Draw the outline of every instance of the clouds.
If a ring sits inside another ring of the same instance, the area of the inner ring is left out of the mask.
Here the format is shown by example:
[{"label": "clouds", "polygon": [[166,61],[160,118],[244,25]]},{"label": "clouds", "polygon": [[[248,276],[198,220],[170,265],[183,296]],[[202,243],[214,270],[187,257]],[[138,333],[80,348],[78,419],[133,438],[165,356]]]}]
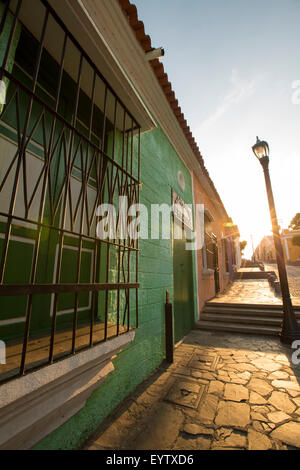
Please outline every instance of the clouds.
[{"label": "clouds", "polygon": [[271,174],[278,215],[283,226],[287,226],[293,215],[298,211],[300,179],[300,88],[297,83],[300,78],[300,31],[299,26],[300,0],[271,0],[259,1],[217,0],[210,2],[203,0],[190,0],[188,9],[181,0],[152,1],[136,0],[143,21],[155,44],[166,46],[166,55],[163,60],[180,105],[202,154],[207,168],[229,213],[240,228],[243,237],[248,239],[251,232],[257,240],[270,230],[270,219],[263,173],[251,149],[257,135],[269,142],[271,150]]},{"label": "clouds", "polygon": [[247,80],[241,78],[237,69],[232,69],[231,74],[229,81],[231,85],[231,89],[224,97],[219,105],[215,111],[208,116],[208,118],[203,121],[200,126],[196,131],[197,134],[201,134],[205,130],[221,118],[236,105],[237,105],[245,101],[251,96],[255,93],[260,77],[257,77],[253,79]]}]

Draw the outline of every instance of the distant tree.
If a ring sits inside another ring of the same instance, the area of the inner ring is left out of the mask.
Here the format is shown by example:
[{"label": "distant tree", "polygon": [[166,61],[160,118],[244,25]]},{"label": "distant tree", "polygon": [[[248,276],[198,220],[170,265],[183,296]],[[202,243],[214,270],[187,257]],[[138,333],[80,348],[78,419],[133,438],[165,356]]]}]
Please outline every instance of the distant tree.
[{"label": "distant tree", "polygon": [[295,246],[300,246],[300,235],[295,235],[292,239],[292,244]]},{"label": "distant tree", "polygon": [[293,218],[290,223],[289,228],[293,230],[299,230],[300,228],[300,213],[297,213]]},{"label": "distant tree", "polygon": [[243,256],[243,253],[247,245],[247,241],[242,241],[241,240],[240,245],[241,256]]}]

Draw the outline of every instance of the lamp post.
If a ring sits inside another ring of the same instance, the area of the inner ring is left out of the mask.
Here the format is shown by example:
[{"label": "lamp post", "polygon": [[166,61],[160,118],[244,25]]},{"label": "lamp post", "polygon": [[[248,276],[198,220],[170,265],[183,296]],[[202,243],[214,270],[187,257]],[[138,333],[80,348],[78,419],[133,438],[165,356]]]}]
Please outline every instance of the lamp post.
[{"label": "lamp post", "polygon": [[282,295],[283,307],[283,320],[281,328],[280,337],[281,343],[290,344],[295,340],[300,338],[300,331],[291,301],[288,282],[283,250],[280,235],[277,216],[275,206],[269,171],[269,147],[266,141],[260,141],[257,136],[257,143],[251,148],[258,159],[263,168],[265,179],[269,206],[271,219],[273,236],[275,248],[278,271]]}]

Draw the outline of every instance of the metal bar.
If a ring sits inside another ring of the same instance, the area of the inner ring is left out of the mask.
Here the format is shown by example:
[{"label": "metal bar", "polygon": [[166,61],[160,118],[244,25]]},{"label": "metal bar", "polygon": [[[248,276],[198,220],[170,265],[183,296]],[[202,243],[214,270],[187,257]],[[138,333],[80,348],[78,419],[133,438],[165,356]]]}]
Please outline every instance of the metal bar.
[{"label": "metal bar", "polygon": [[[26,149],[25,142],[27,137],[27,133],[29,125],[33,103],[33,97],[31,96],[28,104],[22,138],[21,142],[19,144],[19,155],[15,175],[13,189],[11,198],[10,203],[8,219],[8,224],[6,230],[4,245],[2,253],[2,257],[0,269],[0,283],[3,283],[4,277],[4,273],[10,237],[11,233],[12,217],[14,211],[19,183],[20,177],[21,165],[23,160],[23,166],[25,161],[25,153]],[[43,45],[48,19],[49,14],[48,10],[46,10],[41,37],[41,40],[37,57],[33,79],[32,86],[33,93],[35,90],[37,85],[37,81]],[[26,184],[26,179],[23,182],[23,189]],[[17,10],[20,6],[20,2],[19,2]],[[20,129],[18,129],[18,133],[20,133]]]},{"label": "metal bar", "polygon": [[[4,118],[9,108],[15,97],[16,95],[17,97],[17,89],[18,89],[17,85],[16,85],[14,90],[9,99],[4,106],[2,113],[0,115],[0,122],[3,121]],[[0,77],[2,73],[2,68],[0,66]],[[17,151],[16,154],[17,156]]]},{"label": "metal bar", "polygon": [[[84,195],[87,191],[87,178],[89,146],[87,146],[86,156],[84,165],[83,151],[81,146],[81,162],[82,184],[82,194],[83,194],[81,207],[80,228],[79,243],[77,265],[77,276],[76,283],[79,284],[80,282],[81,267],[82,255],[82,245],[83,241],[82,238],[84,218],[85,199]],[[74,313],[73,324],[72,347],[72,353],[75,354],[76,348],[76,333],[78,318],[78,291],[75,294],[75,300]],[[89,134],[91,133],[92,119],[91,115],[90,121]],[[93,102],[92,105],[93,108]]]},{"label": "metal bar", "polygon": [[[118,242],[112,239],[99,240],[96,233],[90,236],[97,206],[107,193],[110,202],[114,201],[116,188],[120,195],[129,196],[129,203],[139,202],[140,192],[140,128],[130,113],[98,70],[96,66],[81,47],[46,0],[40,0],[45,7],[45,17],[38,45],[32,83],[30,89],[21,83],[6,70],[13,39],[18,22],[27,29],[18,19],[22,0],[18,0],[10,35],[3,64],[0,70],[0,77],[5,76],[16,88],[2,115],[2,118],[16,96],[16,105],[18,149],[9,170],[16,166],[8,213],[0,212],[7,220],[7,225],[0,269],[0,296],[28,296],[24,337],[20,370],[23,375],[26,370],[26,357],[30,331],[33,295],[54,294],[50,340],[49,363],[54,362],[54,351],[58,294],[73,293],[75,297],[72,342],[72,354],[76,353],[76,341],[78,313],[78,301],[80,292],[89,292],[93,295],[90,322],[90,347],[94,345],[93,337],[95,314],[98,304],[98,291],[105,291],[105,322],[104,341],[108,335],[109,291],[117,291],[117,335],[120,335],[120,291],[125,290],[126,303],[123,321],[124,325],[127,311],[127,331],[130,331],[130,290],[134,288],[136,297],[136,326],[138,326],[138,260],[139,242],[125,238]],[[15,221],[26,221],[36,229],[34,236],[35,244],[29,284],[21,285],[3,284],[5,267],[12,228]],[[64,32],[64,38],[59,66],[55,97],[55,104],[50,106],[37,96],[37,89],[39,73],[49,15],[51,15]],[[80,60],[74,101],[75,105],[71,123],[58,113],[61,97],[66,49],[68,40],[72,42],[80,55]],[[43,229],[53,231],[59,236],[58,245],[58,255],[54,284],[36,284],[37,268]],[[43,140],[42,145],[45,158],[44,166],[36,179],[33,192],[28,196],[27,183],[26,150],[33,139],[34,134],[41,122],[43,130]],[[89,64],[93,72],[89,121],[87,136],[76,129],[82,76],[83,59]],[[64,284],[60,283],[65,239],[68,236],[78,235],[76,283]],[[97,77],[105,84],[102,141],[97,136],[96,145],[92,140]],[[92,283],[80,283],[83,244],[83,240],[93,242]],[[114,108],[112,154],[110,158],[105,147],[107,132],[107,106],[108,90],[115,99]],[[72,199],[71,184],[71,177],[79,151],[81,166],[81,186],[77,206]],[[124,109],[123,126],[122,159],[121,165],[116,160],[116,145],[118,106]],[[14,214],[22,169],[23,171],[23,192],[25,208],[25,217],[19,217]],[[95,164],[97,195],[89,214],[88,188],[90,177]],[[56,150],[63,159],[65,175],[59,181],[57,172],[51,182],[51,163],[56,160]],[[96,282],[99,278],[102,242],[106,244],[106,282]],[[39,213],[38,220],[29,220],[28,215],[41,184],[43,184],[39,202]],[[117,282],[110,282],[112,247],[117,247]],[[19,94],[21,89],[26,95],[28,103],[25,112],[24,124],[21,129]],[[41,107],[42,111],[28,135],[34,102]],[[134,130],[138,130],[138,177],[133,175],[136,161],[134,151]],[[131,272],[131,253],[135,253],[135,282],[130,282]],[[0,33],[4,27],[10,4],[7,2],[0,27]],[[46,204],[49,198],[51,216],[48,223],[44,216]],[[65,228],[68,209],[70,213],[71,230]],[[125,273],[124,258],[127,252],[127,273]],[[77,217],[80,213],[79,229],[75,228]],[[130,120],[126,131],[126,116],[132,121],[130,129]],[[6,175],[0,189],[6,184]],[[85,232],[85,215],[88,228]],[[76,150],[75,138],[79,140]],[[56,141],[55,133],[60,133]],[[48,143],[47,131],[50,130]],[[120,282],[122,273],[124,282]],[[48,113],[51,117],[48,124]]]},{"label": "metal bar", "polygon": [[[120,222],[120,214],[118,214],[119,220],[119,232],[122,236],[119,248],[118,249],[118,283],[120,282],[121,274],[121,244],[123,249],[122,254],[122,267],[123,269],[125,246],[126,245],[124,232],[126,227],[123,226],[124,222],[124,218],[123,215]],[[123,123],[123,129],[122,136],[123,134],[122,143],[122,169],[124,166],[126,138],[125,140],[126,132],[126,111],[124,108]],[[119,334],[120,326],[120,292],[118,289],[117,296],[117,334]],[[124,186],[124,174],[122,171],[121,176],[121,188],[120,195],[123,196],[125,195]],[[123,322],[124,324],[124,317]]]},{"label": "metal bar", "polygon": [[112,159],[115,160],[115,150],[116,132],[116,128],[117,114],[118,100],[119,99],[115,98],[114,116],[113,131],[113,140],[112,155]]},{"label": "metal bar", "polygon": [[[120,327],[120,290],[118,290],[117,293],[117,335],[119,335]],[[118,273],[117,282],[119,285],[120,281],[121,261],[121,247],[119,247],[118,250]]]},{"label": "metal bar", "polygon": [[6,284],[0,285],[0,296],[15,296],[28,295],[32,293],[32,295],[43,294],[52,294],[90,292],[101,291],[134,289],[140,286],[136,283],[121,282],[119,283],[98,283],[92,284],[88,283],[74,284],[64,284],[60,283],[52,284],[23,284],[25,285],[17,284]]},{"label": "metal bar", "polygon": [[[92,295],[91,313],[90,318],[90,340],[89,344],[91,348],[93,344],[93,335],[94,319],[95,311],[97,303],[98,295],[97,297],[97,292],[93,292]],[[94,71],[92,87],[91,110],[89,128],[89,142],[91,138],[93,124],[94,110],[94,105],[96,82],[96,72]],[[95,283],[96,281],[98,261],[98,243],[96,240],[94,244],[93,259],[93,267],[92,282]],[[86,182],[89,178],[95,160],[96,152],[94,152],[88,173],[86,177]],[[86,199],[86,206],[88,226],[88,233],[90,233],[90,223],[88,211],[88,205]],[[89,143],[87,146],[87,153],[86,158],[88,162],[89,155]],[[86,192],[86,198],[87,196],[87,190]],[[81,244],[82,242],[82,236],[81,238]]]},{"label": "metal bar", "polygon": [[166,293],[165,315],[165,341],[166,355],[166,359],[167,363],[173,363],[173,352],[174,348],[173,341],[173,324],[172,305],[170,302],[170,295],[168,291]]},{"label": "metal bar", "polygon": [[[130,143],[130,148],[128,148],[128,168],[129,173],[132,174],[133,170],[133,120],[131,120],[131,130],[127,132],[128,138],[128,147]],[[129,201],[129,205],[130,207],[133,203],[133,185],[129,184],[127,180],[129,193],[128,195]],[[130,241],[129,239],[129,243],[130,245]]]},{"label": "metal bar", "polygon": [[129,134],[128,131],[126,137],[127,137],[126,141],[127,139],[126,148],[126,172],[128,172],[129,162]]},{"label": "metal bar", "polygon": [[[91,159],[90,165],[88,165],[89,157],[89,150],[92,133],[94,113],[94,106],[96,82],[97,76],[95,70],[94,72],[92,85],[91,102],[91,107],[89,127],[89,135],[86,154],[87,163],[87,167],[86,169],[87,173],[86,178],[86,185],[90,177],[93,166],[96,161],[96,150],[94,150],[93,155]],[[84,201],[86,213],[87,225],[87,231],[90,235],[91,221],[90,223],[88,204],[87,194],[87,190],[85,190]],[[96,179],[97,177],[97,171],[96,173]]]},{"label": "metal bar", "polygon": [[[62,257],[64,240],[64,230],[65,224],[67,203],[69,191],[71,174],[72,168],[72,158],[74,139],[74,133],[75,132],[71,131],[69,141],[69,154],[66,163],[67,166],[66,171],[65,192],[64,196],[63,211],[61,219],[61,226],[62,230],[60,234],[59,251],[56,275],[56,283],[59,283],[61,272]],[[50,344],[49,363],[52,363],[54,358],[54,346],[56,325],[57,309],[57,304],[58,298],[56,292],[55,296],[52,314],[52,328],[51,333]],[[79,99],[82,68],[83,62],[83,57],[81,53],[78,72],[76,94],[75,106],[73,115],[72,120],[72,128],[76,125]]]},{"label": "metal bar", "polygon": [[[127,329],[129,332],[130,328],[130,291],[128,288],[127,293]],[[131,251],[129,250],[127,254],[128,259],[127,266],[127,282],[130,283],[130,257]]]},{"label": "metal bar", "polygon": [[[126,140],[125,138],[126,134],[126,114],[127,114],[125,109],[124,108],[123,125],[123,131],[122,148],[122,162],[121,164],[123,169],[124,167],[125,152]],[[123,172],[122,175],[122,181],[121,186],[123,189]]]},{"label": "metal bar", "polygon": [[[1,68],[6,69],[12,44],[13,39],[15,32],[17,24],[17,21],[22,3],[22,0],[18,0],[17,7],[15,11],[15,13],[13,13],[13,21],[9,37],[8,42],[3,60],[2,65],[1,63]],[[6,19],[7,11],[8,10],[5,10],[4,19]],[[0,70],[0,79],[2,79],[2,73]],[[2,29],[4,26],[4,21],[1,25]]]},{"label": "metal bar", "polygon": [[[93,291],[92,294],[91,317],[90,315],[90,347],[94,346],[93,345],[93,336],[94,320],[98,305],[98,291]],[[93,262],[93,275],[92,277],[93,283],[94,285],[98,276],[100,262],[101,250],[101,243],[99,243],[96,239],[95,244]]]},{"label": "metal bar", "polygon": [[300,336],[300,329],[296,318],[291,299],[286,268],[285,264],[283,248],[280,233],[274,199],[269,170],[269,157],[264,157],[259,160],[263,168],[266,186],[269,207],[276,257],[277,265],[282,296],[283,310],[283,318],[280,335],[280,340],[285,344],[290,344],[295,340],[299,340]]},{"label": "metal bar", "polygon": [[130,172],[132,175],[133,171],[133,144],[133,120],[132,120],[131,137],[131,160],[130,164],[131,162]]},{"label": "metal bar", "polygon": [[[126,108],[123,102],[118,97],[113,89],[108,83],[105,78],[86,52],[68,29],[64,23],[54,10],[50,5],[47,0],[40,0],[49,11],[55,20],[63,30],[68,36],[73,43],[75,47],[86,61],[97,73],[99,77],[105,84],[115,98],[117,98],[121,105]],[[130,112],[127,111],[130,117],[134,119]]]},{"label": "metal bar", "polygon": [[1,21],[0,26],[0,40],[2,35],[4,27],[6,21],[9,8],[10,2],[10,0],[7,0],[6,3],[5,7]]},{"label": "metal bar", "polygon": [[[30,327],[32,310],[32,305],[33,295],[31,292],[29,295],[27,307],[25,328],[23,344],[21,361],[20,370],[20,374],[24,375],[25,371],[27,350],[29,338]],[[42,228],[39,226],[37,231],[35,247],[32,265],[31,280],[31,284],[35,284],[36,280],[37,265],[40,245]],[[44,212],[46,195],[47,182],[50,165],[49,162],[49,156],[46,151],[46,170],[44,176],[43,186],[40,204],[39,213],[39,221],[42,220]],[[45,123],[44,121],[43,131],[45,134]]]},{"label": "metal bar", "polygon": [[[88,141],[88,138],[81,133],[75,128],[59,114],[58,114],[49,106],[41,100],[38,96],[17,80],[11,74],[4,70],[3,71],[3,75],[7,77],[11,81],[18,85],[21,89],[34,99],[34,101],[41,105],[45,107],[45,110],[52,114],[56,114],[56,118],[64,124],[66,128],[67,128],[84,141],[89,142],[90,146],[98,150],[103,156],[106,159],[116,167],[120,169],[129,178],[134,182],[138,184],[140,183],[138,180],[119,164],[110,157],[98,146],[93,143]],[[1,67],[0,70],[1,73]]]},{"label": "metal bar", "polygon": [[[44,18],[42,30],[37,57],[36,61],[33,82],[33,92],[35,92],[37,86],[37,82],[40,68],[41,61],[44,44],[49,15],[49,11],[46,9],[45,17]],[[22,149],[23,167],[23,185],[24,201],[26,212],[25,211],[25,217],[26,219],[28,208],[27,180],[26,157],[26,150],[30,140],[32,136],[35,131],[35,126],[27,141]],[[33,101],[31,96],[30,103],[30,108],[28,120],[23,133],[23,137],[27,138],[27,133],[31,117]],[[43,109],[42,115],[44,112],[44,106]]]},{"label": "metal bar", "polygon": [[[107,339],[107,335],[108,317],[108,298],[109,290],[106,290],[105,299],[105,321],[104,319],[105,327],[104,336],[105,340]],[[110,260],[110,249],[111,245],[107,245],[107,249],[106,268],[106,283],[107,285],[109,280]]]},{"label": "metal bar", "polygon": [[[26,219],[26,223],[34,225],[39,226],[46,228],[50,230],[54,230],[60,232],[64,231],[66,235],[78,235],[78,233],[70,231],[70,230],[60,228],[53,225],[49,225],[44,223],[40,223],[36,221],[30,219]],[[136,252],[136,249],[132,247],[123,246],[122,244],[115,243],[112,241],[107,240],[98,238],[98,240],[102,243],[113,245],[117,247],[121,246],[125,248],[126,249],[135,250]],[[82,235],[83,238],[87,241],[94,241],[95,239],[94,237],[86,235]],[[25,219],[24,218],[14,215],[10,217],[14,220],[20,221],[24,221]],[[6,213],[2,212],[0,212],[0,216],[2,216],[7,218],[10,216]]]},{"label": "metal bar", "polygon": [[[141,172],[141,135],[140,130],[139,128],[138,137],[138,180],[140,180]],[[137,249],[136,254],[136,281],[138,284],[139,276],[139,255],[138,257],[139,251],[139,238],[138,236],[136,242],[136,246],[135,248]],[[138,293],[138,289],[136,289],[136,328],[138,328],[139,324],[139,310]],[[137,199],[138,205],[140,202],[140,185],[138,185],[137,190]]]},{"label": "metal bar", "polygon": [[[125,298],[126,298],[124,311],[123,314],[123,318],[122,325],[124,326],[125,324],[126,314],[128,306],[128,293],[125,289]],[[125,282],[126,276],[124,262],[125,249],[122,254],[122,269],[123,279]]]},{"label": "metal bar", "polygon": [[[31,292],[28,298],[25,327],[20,369],[20,374],[23,375],[25,371],[27,350],[29,338],[31,320],[33,295]],[[43,25],[37,59],[36,61],[33,85],[33,91],[36,88],[44,42],[49,15],[47,8],[46,10]],[[37,264],[39,251],[41,232],[40,227],[37,232],[32,266],[30,283],[34,285],[36,278]],[[28,144],[28,140],[27,142],[22,150],[23,160],[23,185],[25,209],[25,219],[28,215],[28,210],[29,210],[27,198],[27,193],[26,154],[26,149]],[[23,134],[23,146],[24,144],[24,138],[26,138],[32,109],[33,101],[31,97],[27,118],[28,117]],[[43,196],[40,202],[39,216],[39,220],[41,220],[44,204],[45,190]],[[46,147],[45,137],[46,137],[44,126],[43,127],[43,133],[44,143]],[[40,116],[44,117],[44,107]],[[37,121],[40,122],[40,117]]]},{"label": "metal bar", "polygon": [[[53,146],[54,137],[57,119],[57,114],[59,105],[61,90],[64,67],[65,56],[66,52],[67,40],[67,36],[65,33],[60,63],[59,73],[57,87],[55,102],[55,112],[51,126],[48,149],[48,153],[47,155],[49,163],[49,170],[50,170],[50,166],[55,154],[57,148],[61,139],[64,134],[64,126],[62,126],[62,129],[58,136],[56,144]],[[54,220],[55,217],[53,209],[53,204],[54,202],[52,198],[53,197],[51,184],[50,171],[48,172],[48,176],[47,181],[49,189],[50,208],[51,216]]]},{"label": "metal bar", "polygon": [[2,180],[2,182],[0,186],[0,192],[1,192],[3,188],[12,169],[18,157],[18,150],[17,150],[15,155],[10,164]]}]

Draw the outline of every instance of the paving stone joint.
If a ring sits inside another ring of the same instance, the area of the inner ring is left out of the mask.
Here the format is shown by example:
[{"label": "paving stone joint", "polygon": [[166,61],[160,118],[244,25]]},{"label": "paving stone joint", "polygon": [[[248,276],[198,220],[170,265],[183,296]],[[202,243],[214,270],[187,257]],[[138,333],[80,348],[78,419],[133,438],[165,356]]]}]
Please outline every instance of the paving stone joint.
[{"label": "paving stone joint", "polygon": [[113,449],[202,450],[224,450],[229,449],[244,450],[284,450],[300,448],[300,369],[291,362],[291,351],[276,338],[225,333],[211,333],[192,330],[174,353],[174,363],[168,366],[164,364],[142,383],[100,427],[96,433],[86,442],[84,449]]}]

